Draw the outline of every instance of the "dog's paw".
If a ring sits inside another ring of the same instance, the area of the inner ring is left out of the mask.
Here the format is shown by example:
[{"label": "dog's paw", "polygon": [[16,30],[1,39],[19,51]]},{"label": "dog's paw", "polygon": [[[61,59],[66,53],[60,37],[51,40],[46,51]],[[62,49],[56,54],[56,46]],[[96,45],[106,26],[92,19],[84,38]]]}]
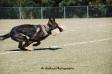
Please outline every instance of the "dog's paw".
[{"label": "dog's paw", "polygon": [[32,51],[34,49],[27,47],[25,47],[26,51]]},{"label": "dog's paw", "polygon": [[33,46],[37,46],[39,44],[33,44]]}]

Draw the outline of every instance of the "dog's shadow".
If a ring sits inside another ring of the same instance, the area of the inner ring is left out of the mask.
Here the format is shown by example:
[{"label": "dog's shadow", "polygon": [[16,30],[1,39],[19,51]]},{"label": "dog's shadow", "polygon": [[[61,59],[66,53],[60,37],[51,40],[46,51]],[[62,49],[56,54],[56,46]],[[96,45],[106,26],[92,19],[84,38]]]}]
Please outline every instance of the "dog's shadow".
[{"label": "dog's shadow", "polygon": [[[43,50],[53,50],[51,51],[61,49],[63,48],[35,48],[37,49],[33,49],[32,51],[36,51]],[[15,49],[11,50],[6,50],[9,51],[26,51],[24,50],[18,49]]]}]

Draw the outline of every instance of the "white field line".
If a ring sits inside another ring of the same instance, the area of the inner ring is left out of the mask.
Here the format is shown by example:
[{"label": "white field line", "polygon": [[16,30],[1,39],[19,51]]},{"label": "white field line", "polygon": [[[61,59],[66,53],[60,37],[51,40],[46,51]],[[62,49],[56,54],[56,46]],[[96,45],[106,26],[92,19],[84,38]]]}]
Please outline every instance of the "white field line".
[{"label": "white field line", "polygon": [[7,51],[7,52],[0,53],[0,55],[12,53],[20,52],[18,51],[11,52]]},{"label": "white field line", "polygon": [[[111,38],[108,38],[96,40],[87,41],[77,42],[65,44],[61,45],[51,46],[52,47],[64,47],[68,46],[79,45],[91,43],[101,42],[105,41],[112,40],[112,36]],[[12,53],[16,53],[20,51],[15,51],[11,52],[7,51],[7,52],[0,53],[0,55]]]},{"label": "white field line", "polygon": [[[80,31],[80,29],[78,30],[79,29],[75,30],[65,30],[63,33],[75,32]],[[108,32],[110,31],[100,30],[95,30],[98,32]]]},{"label": "white field line", "polygon": [[77,42],[65,44],[64,45],[54,46],[55,47],[63,47],[68,46],[79,45],[92,43],[101,42],[105,41],[112,40],[112,36],[111,38],[108,38],[96,40],[87,41]]}]

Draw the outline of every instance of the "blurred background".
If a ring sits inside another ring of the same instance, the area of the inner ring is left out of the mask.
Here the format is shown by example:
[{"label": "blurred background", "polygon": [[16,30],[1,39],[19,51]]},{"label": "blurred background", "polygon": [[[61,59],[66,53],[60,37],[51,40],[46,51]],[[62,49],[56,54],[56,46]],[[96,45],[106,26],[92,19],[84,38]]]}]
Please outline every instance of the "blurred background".
[{"label": "blurred background", "polygon": [[61,18],[91,18],[96,17],[94,18],[99,17],[112,17],[112,0],[0,0],[0,19],[45,19],[50,17]]}]

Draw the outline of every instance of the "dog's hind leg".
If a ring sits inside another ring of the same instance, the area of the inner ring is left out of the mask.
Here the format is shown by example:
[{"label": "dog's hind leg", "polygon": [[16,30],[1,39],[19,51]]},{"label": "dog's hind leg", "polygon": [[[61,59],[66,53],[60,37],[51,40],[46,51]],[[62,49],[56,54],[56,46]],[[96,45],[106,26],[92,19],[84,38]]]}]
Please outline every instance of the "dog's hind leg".
[{"label": "dog's hind leg", "polygon": [[31,43],[32,45],[33,41],[29,41],[24,44],[23,45],[23,49],[26,50],[31,51],[33,49],[29,49],[27,48]]},{"label": "dog's hind leg", "polygon": [[23,42],[19,42],[18,48],[22,49],[23,51]]}]

